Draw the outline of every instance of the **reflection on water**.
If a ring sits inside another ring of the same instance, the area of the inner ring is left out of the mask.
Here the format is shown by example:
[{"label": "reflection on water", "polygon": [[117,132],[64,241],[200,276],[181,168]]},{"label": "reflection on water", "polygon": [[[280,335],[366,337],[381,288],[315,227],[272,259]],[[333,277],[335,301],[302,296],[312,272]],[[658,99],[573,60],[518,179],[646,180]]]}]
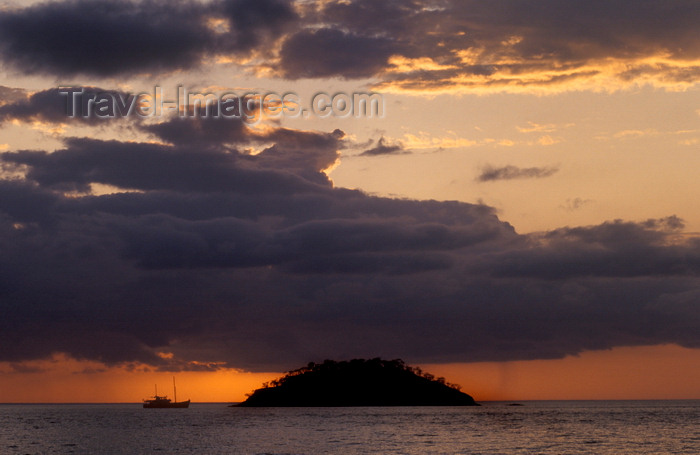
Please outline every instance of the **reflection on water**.
[{"label": "reflection on water", "polygon": [[190,409],[169,409],[145,410],[138,404],[100,405],[0,405],[0,454],[146,454],[155,453],[178,454],[361,454],[365,453],[446,454],[700,454],[700,401],[602,402],[524,402],[524,406],[510,406],[506,403],[486,403],[483,407],[329,408],[230,408],[220,404],[193,404]]}]

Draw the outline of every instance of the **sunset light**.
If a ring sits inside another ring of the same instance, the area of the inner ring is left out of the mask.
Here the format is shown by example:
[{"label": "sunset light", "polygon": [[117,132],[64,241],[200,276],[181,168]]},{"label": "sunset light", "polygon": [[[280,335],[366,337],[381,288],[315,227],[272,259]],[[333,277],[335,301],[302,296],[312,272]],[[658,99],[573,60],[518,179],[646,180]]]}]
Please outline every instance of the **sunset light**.
[{"label": "sunset light", "polygon": [[[95,453],[249,453],[698,453],[698,435],[684,422],[697,422],[700,376],[700,3],[682,0],[246,0],[0,0],[0,404],[0,428],[11,428],[3,453]],[[377,413],[332,408],[378,407]],[[45,432],[32,440],[30,421]],[[414,406],[451,408],[420,413]],[[614,434],[610,422],[624,422]],[[176,427],[184,439],[170,439]]]}]

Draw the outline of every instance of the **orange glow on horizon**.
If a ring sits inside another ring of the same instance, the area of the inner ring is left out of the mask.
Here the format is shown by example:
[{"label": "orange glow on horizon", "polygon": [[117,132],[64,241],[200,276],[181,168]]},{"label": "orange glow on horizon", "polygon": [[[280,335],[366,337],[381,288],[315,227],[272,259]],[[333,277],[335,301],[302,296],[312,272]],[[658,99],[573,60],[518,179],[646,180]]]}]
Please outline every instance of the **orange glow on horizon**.
[{"label": "orange glow on horizon", "polygon": [[151,371],[147,368],[127,369],[123,367],[107,367],[95,362],[79,361],[59,355],[50,360],[27,362],[14,367],[0,363],[0,403],[103,403],[112,402],[119,403],[140,402],[154,394],[154,385],[158,386],[158,393],[173,398],[173,377],[176,377],[178,401],[190,399],[194,402],[237,402],[245,399],[245,395],[260,387],[262,383],[278,377],[280,373],[250,373],[232,369],[225,369],[209,372],[190,371],[172,372]]},{"label": "orange glow on horizon", "polygon": [[478,401],[554,400],[677,399],[700,399],[700,349],[689,349],[674,345],[636,347],[618,347],[610,350],[585,352],[577,356],[568,356],[564,359],[500,362],[489,362],[466,364],[443,364],[425,365],[423,369],[437,376],[444,376],[448,381],[462,386],[462,390],[471,395]]},{"label": "orange glow on horizon", "polygon": [[[700,399],[700,349],[688,349],[673,345],[658,346],[614,348],[606,351],[592,351],[562,359],[525,361],[446,364],[423,364],[421,369],[438,377],[443,376],[448,382],[460,384],[463,391],[480,401],[607,399]],[[112,402],[137,403],[154,394],[154,384],[158,385],[158,392],[172,398],[172,376],[176,377],[179,401],[190,399],[194,402],[238,402],[265,382],[283,376],[282,372],[250,373],[227,369],[211,372],[157,372],[142,368],[107,367],[95,362],[77,361],[60,355],[50,360],[27,362],[20,364],[0,363],[0,403],[105,403]]]}]

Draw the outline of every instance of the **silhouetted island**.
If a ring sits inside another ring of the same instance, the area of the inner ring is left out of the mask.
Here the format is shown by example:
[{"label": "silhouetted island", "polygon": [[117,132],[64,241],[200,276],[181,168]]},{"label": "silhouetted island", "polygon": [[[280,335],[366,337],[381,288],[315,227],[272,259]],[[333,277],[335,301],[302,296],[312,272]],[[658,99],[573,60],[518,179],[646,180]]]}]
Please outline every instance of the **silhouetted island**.
[{"label": "silhouetted island", "polygon": [[283,377],[266,384],[249,395],[247,399],[237,406],[254,407],[317,407],[364,406],[479,406],[472,397],[460,390],[460,386],[448,383],[442,378],[436,378],[432,375],[407,365],[401,360],[384,360],[376,358],[370,360],[358,359],[347,361],[337,361],[327,360],[320,364],[310,363],[305,367],[291,371]]}]

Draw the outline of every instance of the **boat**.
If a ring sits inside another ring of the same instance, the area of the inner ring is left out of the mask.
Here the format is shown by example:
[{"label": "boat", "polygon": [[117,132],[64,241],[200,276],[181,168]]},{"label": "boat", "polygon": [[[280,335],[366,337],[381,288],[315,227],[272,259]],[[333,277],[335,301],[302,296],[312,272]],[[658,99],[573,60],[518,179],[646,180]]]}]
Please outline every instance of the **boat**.
[{"label": "boat", "polygon": [[155,389],[155,393],[153,397],[148,399],[143,399],[143,408],[189,408],[190,400],[185,401],[181,402],[177,402],[175,380],[174,376],[173,379],[174,401],[172,401],[166,396],[159,396],[157,390],[157,383]]}]

